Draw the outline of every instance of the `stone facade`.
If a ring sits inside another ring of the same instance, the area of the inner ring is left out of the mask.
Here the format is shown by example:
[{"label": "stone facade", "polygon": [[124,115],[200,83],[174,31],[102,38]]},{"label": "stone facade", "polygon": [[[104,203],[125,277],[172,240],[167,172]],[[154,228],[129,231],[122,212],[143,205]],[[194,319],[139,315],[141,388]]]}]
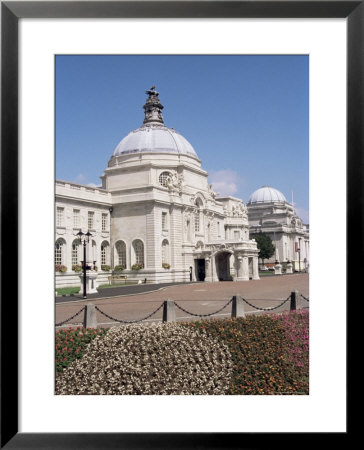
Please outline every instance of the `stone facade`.
[{"label": "stone facade", "polygon": [[56,272],[56,286],[79,285],[79,275],[71,269],[83,260],[83,249],[77,240],[76,232],[89,230],[92,235],[86,249],[86,262],[99,272],[98,282],[105,282],[115,266],[124,266],[122,274],[133,280],[145,280],[156,283],[167,282],[238,280],[258,279],[258,249],[254,239],[249,239],[248,209],[239,198],[231,197],[219,197],[207,180],[207,174],[190,143],[172,128],[165,127],[161,112],[163,107],[154,88],[150,88],[145,106],[145,118],[142,126],[128,134],[117,146],[101,178],[103,187],[94,188],[64,181],[56,180],[56,235],[55,264],[67,266],[64,273]]},{"label": "stone facade", "polygon": [[292,204],[288,203],[282,193],[268,186],[264,186],[253,193],[248,201],[247,206],[249,218],[249,230],[251,235],[261,232],[263,232],[270,236],[276,249],[275,254],[269,259],[263,262],[267,264],[272,264],[277,261],[282,262],[291,262],[293,266],[293,270],[306,270],[309,266],[309,226],[304,224],[298,216]]}]

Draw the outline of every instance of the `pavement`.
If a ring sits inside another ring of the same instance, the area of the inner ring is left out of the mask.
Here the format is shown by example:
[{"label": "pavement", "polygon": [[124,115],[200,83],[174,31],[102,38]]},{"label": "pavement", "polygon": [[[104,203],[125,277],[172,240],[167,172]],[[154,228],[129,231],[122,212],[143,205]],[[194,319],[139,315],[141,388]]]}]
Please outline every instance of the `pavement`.
[{"label": "pavement", "polygon": [[[143,284],[125,285],[121,285],[113,287],[109,287],[101,289],[97,293],[91,294],[87,294],[87,299],[97,299],[115,297],[133,295],[138,295],[138,294],[151,292],[165,288],[165,287],[188,284],[192,283],[161,283],[159,284]],[[65,295],[56,297],[56,303],[71,302],[76,301],[83,300],[82,289],[80,294]]]},{"label": "pavement", "polygon": [[[176,308],[176,314],[177,320],[197,320],[199,315],[212,313],[222,308],[234,295],[238,294],[251,304],[244,303],[246,314],[259,313],[263,312],[259,308],[277,308],[272,312],[281,312],[289,309],[290,301],[284,302],[290,295],[292,291],[297,290],[305,297],[309,299],[309,274],[305,273],[288,275],[263,277],[259,280],[251,280],[247,282],[185,283],[171,283],[151,285],[120,286],[101,290],[98,294],[92,294],[85,301],[79,294],[72,297],[57,297],[55,307],[55,324],[60,323],[77,314],[86,304],[91,303],[97,306],[103,313],[97,312],[97,319],[99,326],[108,327],[118,325],[114,320],[125,321],[137,321],[147,317],[143,323],[159,322],[162,320],[163,308],[158,307],[167,299],[171,299],[183,309]],[[62,326],[78,326],[83,324],[83,311]],[[221,311],[211,317],[215,318],[231,317],[231,303]],[[298,308],[308,308],[309,302],[301,298]],[[155,309],[159,309],[156,313],[148,317]]]}]

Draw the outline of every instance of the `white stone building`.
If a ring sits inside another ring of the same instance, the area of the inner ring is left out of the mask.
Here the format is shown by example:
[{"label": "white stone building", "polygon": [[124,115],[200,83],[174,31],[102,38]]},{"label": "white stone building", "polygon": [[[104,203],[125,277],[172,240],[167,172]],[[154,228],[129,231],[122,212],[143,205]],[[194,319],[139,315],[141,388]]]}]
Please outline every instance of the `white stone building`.
[{"label": "white stone building", "polygon": [[263,232],[270,236],[276,249],[275,254],[268,260],[264,260],[264,263],[271,264],[276,261],[283,262],[292,262],[294,270],[303,270],[308,268],[309,264],[309,226],[304,224],[297,215],[292,204],[288,203],[284,195],[279,191],[269,186],[263,186],[252,194],[247,203],[250,235],[254,236],[255,233]]},{"label": "white stone building", "polygon": [[159,95],[153,86],[147,93],[148,97],[144,106],[145,114],[143,125],[123,138],[114,151],[102,176],[102,188],[92,188],[64,181],[56,180],[56,235],[55,264],[66,266],[65,272],[56,272],[56,286],[77,285],[81,282],[72,268],[82,260],[82,250],[76,235],[80,229],[85,233],[88,229],[92,235],[87,246],[87,261],[90,266],[96,265],[99,273],[98,282],[106,281],[110,272],[104,269],[120,266],[126,267],[122,273],[130,279],[145,280],[156,283],[165,282],[237,280],[259,279],[258,270],[258,249],[255,241],[249,239],[249,230],[247,208],[240,199],[232,197],[219,198],[207,181],[208,174],[201,166],[201,162],[191,144],[175,130],[164,125]]}]

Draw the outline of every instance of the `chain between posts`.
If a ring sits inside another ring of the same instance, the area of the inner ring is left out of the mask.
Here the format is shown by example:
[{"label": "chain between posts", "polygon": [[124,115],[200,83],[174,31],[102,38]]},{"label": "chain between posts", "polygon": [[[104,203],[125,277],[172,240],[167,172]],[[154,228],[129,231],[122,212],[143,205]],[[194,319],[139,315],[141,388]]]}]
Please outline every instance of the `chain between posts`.
[{"label": "chain between posts", "polygon": [[223,307],[216,311],[212,313],[206,314],[198,314],[192,313],[186,310],[180,306],[175,302],[175,306],[182,311],[192,316],[202,317],[206,317],[211,316],[218,313],[228,306],[232,301],[232,299],[230,299]]},{"label": "chain between posts", "polygon": [[258,310],[265,311],[271,311],[277,309],[282,306],[288,301],[290,300],[291,296],[290,294],[282,303],[274,307],[270,308],[263,308],[257,307],[247,301],[246,299],[242,298],[243,301],[250,306]]},{"label": "chain between posts", "polygon": [[68,322],[77,316],[82,312],[85,310],[85,305],[82,309],[72,316],[64,321],[54,325],[57,326],[55,327],[61,326],[66,323]]},{"label": "chain between posts", "polygon": [[141,319],[133,320],[129,321],[125,320],[120,320],[113,317],[107,314],[101,310],[96,306],[95,307],[96,310],[103,315],[109,319],[116,322],[120,323],[131,324],[141,322],[148,319],[149,318],[159,311],[163,306],[163,302],[157,309],[150,314],[145,317]]},{"label": "chain between posts", "polygon": [[[138,323],[148,319],[155,314],[162,308],[164,303],[162,303],[159,307],[151,313],[143,318],[129,321],[125,320],[120,320],[113,317],[104,312],[99,308],[95,305],[95,309],[101,314],[107,318],[115,322],[129,324]],[[175,302],[174,303],[176,307],[185,313],[192,316],[201,317],[208,317],[217,314],[227,307],[234,299],[230,299],[226,304],[216,311],[206,314],[196,314],[189,311],[185,309],[179,305]],[[274,307],[268,308],[261,308],[254,305],[245,299],[243,297],[242,300],[248,305],[257,310],[264,311],[271,311],[279,308],[291,299],[291,294],[283,301],[278,305]],[[55,326],[58,327],[63,325],[73,319],[84,311],[86,307],[84,305],[77,313],[65,320],[59,323],[56,323]],[[309,299],[301,294],[300,295],[301,297],[309,303]]]}]

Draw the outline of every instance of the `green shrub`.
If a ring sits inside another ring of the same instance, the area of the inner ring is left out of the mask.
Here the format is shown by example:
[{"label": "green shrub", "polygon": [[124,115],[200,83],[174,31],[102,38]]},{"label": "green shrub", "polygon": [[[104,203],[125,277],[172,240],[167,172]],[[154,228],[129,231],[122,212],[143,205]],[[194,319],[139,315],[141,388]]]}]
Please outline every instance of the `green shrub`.
[{"label": "green shrub", "polygon": [[55,265],[55,270],[56,272],[60,272],[63,273],[67,271],[67,267],[64,265]]},{"label": "green shrub", "polygon": [[118,265],[114,267],[114,271],[117,272],[121,272],[121,271],[125,270],[125,266],[121,265]]},{"label": "green shrub", "polygon": [[133,270],[140,270],[144,268],[143,264],[139,263],[136,263],[132,265],[131,268]]},{"label": "green shrub", "polygon": [[73,265],[72,266],[72,270],[76,272],[78,272],[82,271],[82,269],[81,265],[75,264]]},{"label": "green shrub", "polygon": [[101,270],[104,271],[110,271],[111,269],[112,268],[108,265],[101,265]]}]

